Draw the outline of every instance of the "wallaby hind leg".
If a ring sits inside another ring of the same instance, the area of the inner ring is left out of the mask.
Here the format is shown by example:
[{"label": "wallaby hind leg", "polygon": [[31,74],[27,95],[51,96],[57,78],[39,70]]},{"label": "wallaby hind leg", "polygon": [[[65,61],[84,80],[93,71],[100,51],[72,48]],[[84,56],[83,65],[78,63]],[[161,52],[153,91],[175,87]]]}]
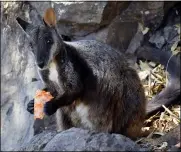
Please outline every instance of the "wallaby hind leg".
[{"label": "wallaby hind leg", "polygon": [[141,129],[143,127],[144,119],[136,118],[132,120],[132,121],[126,130],[126,135],[132,139],[135,139],[140,137],[144,134],[143,133]]},{"label": "wallaby hind leg", "polygon": [[69,118],[68,114],[65,113],[63,108],[59,108],[56,113],[56,117],[57,127],[57,131],[59,132],[70,128],[73,127],[70,117]]}]

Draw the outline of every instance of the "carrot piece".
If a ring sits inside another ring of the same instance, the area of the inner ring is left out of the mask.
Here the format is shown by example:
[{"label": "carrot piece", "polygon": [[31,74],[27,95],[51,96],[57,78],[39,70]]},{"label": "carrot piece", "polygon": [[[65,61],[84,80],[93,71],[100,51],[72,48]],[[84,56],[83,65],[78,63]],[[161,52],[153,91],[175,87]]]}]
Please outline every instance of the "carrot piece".
[{"label": "carrot piece", "polygon": [[47,92],[43,90],[37,90],[34,98],[34,119],[43,119],[44,115],[45,115],[43,111],[44,104],[54,98],[53,97],[50,93],[51,92]]}]

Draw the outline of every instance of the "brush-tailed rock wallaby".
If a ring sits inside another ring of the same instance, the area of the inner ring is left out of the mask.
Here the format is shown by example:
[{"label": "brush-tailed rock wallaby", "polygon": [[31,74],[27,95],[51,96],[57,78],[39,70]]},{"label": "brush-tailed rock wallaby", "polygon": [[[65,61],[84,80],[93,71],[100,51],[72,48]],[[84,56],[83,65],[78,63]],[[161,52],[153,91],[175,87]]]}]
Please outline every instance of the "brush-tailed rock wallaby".
[{"label": "brush-tailed rock wallaby", "polygon": [[[46,10],[43,18],[44,24],[36,26],[25,21],[18,17],[16,20],[25,32],[31,44],[33,53],[35,58],[39,73],[45,85],[45,90],[49,91],[54,97],[52,100],[44,105],[44,111],[47,115],[51,115],[56,112],[58,130],[64,130],[73,127],[80,127],[102,132],[119,133],[132,138],[138,137],[140,135],[142,126],[145,118],[146,104],[146,100],[143,87],[137,73],[127,62],[125,56],[118,51],[103,43],[93,40],[82,40],[74,42],[69,42],[63,41],[56,27],[56,18],[54,9],[50,8]],[[33,114],[34,108],[34,100],[31,100],[26,107],[28,111]]]}]

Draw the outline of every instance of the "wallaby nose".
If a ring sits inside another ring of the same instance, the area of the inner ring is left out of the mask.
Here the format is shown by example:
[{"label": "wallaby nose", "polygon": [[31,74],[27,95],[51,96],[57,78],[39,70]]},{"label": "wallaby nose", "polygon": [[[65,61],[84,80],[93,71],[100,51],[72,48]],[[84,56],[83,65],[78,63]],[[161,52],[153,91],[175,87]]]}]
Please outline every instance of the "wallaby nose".
[{"label": "wallaby nose", "polygon": [[44,62],[40,62],[39,64],[38,62],[38,67],[42,69],[44,66]]}]

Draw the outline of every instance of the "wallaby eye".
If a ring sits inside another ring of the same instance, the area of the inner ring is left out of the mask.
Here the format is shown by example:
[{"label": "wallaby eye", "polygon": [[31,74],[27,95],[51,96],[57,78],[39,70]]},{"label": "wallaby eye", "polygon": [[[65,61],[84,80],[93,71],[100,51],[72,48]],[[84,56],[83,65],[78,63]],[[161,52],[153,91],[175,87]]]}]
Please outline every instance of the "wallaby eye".
[{"label": "wallaby eye", "polygon": [[53,40],[51,39],[49,39],[45,42],[48,44],[52,44],[53,42]]},{"label": "wallaby eye", "polygon": [[64,59],[61,59],[61,64],[65,63],[64,62]]}]

